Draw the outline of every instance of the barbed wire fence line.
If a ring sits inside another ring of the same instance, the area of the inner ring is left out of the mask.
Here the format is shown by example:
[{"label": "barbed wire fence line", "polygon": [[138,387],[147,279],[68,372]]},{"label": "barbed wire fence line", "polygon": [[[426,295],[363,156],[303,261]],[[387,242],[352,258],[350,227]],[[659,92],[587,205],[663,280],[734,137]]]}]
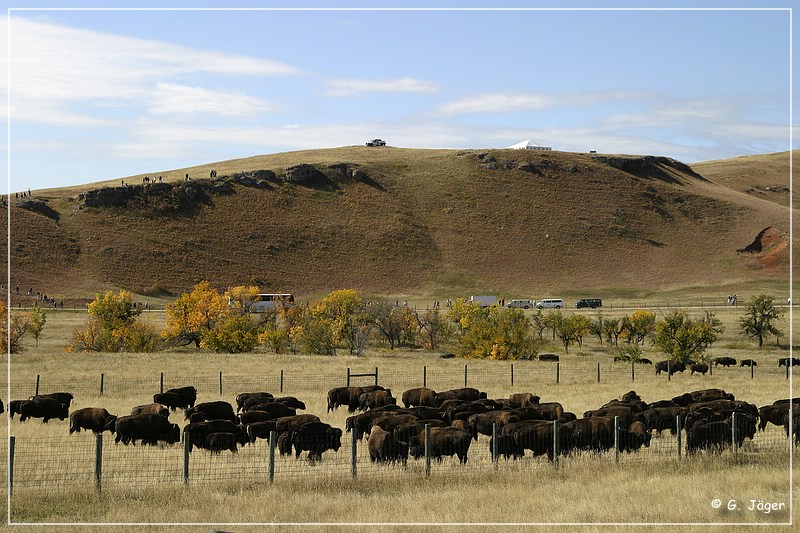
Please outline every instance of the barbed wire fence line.
[{"label": "barbed wire fence line", "polygon": [[[692,430],[673,434],[668,430],[653,435],[648,444],[635,451],[626,451],[618,430],[609,448],[577,450],[566,444],[564,426],[557,422],[548,422],[538,425],[548,431],[514,436],[514,446],[525,455],[516,459],[504,457],[499,448],[490,448],[490,437],[481,434],[476,441],[470,441],[466,462],[460,462],[457,456],[445,456],[439,461],[432,441],[424,444],[425,454],[417,459],[411,457],[388,464],[375,463],[371,459],[366,438],[357,442],[350,433],[343,434],[339,450],[326,450],[319,461],[308,460],[306,451],[298,458],[293,454],[282,456],[275,447],[276,436],[239,447],[237,453],[226,451],[214,453],[196,447],[189,451],[185,435],[183,443],[150,445],[114,444],[114,436],[82,434],[72,436],[9,438],[2,446],[9,445],[9,471],[12,494],[23,492],[61,492],[74,489],[99,490],[110,487],[129,487],[193,484],[240,484],[249,482],[300,481],[333,479],[419,477],[475,474],[480,475],[496,472],[552,468],[585,462],[617,463],[622,467],[647,464],[671,464],[682,461],[700,461],[716,457],[733,464],[770,458],[787,461],[792,448],[798,444],[783,428],[770,425],[750,439],[731,429],[737,425],[731,420],[701,434],[699,442]],[[503,429],[493,428],[493,434],[500,435]]]}]

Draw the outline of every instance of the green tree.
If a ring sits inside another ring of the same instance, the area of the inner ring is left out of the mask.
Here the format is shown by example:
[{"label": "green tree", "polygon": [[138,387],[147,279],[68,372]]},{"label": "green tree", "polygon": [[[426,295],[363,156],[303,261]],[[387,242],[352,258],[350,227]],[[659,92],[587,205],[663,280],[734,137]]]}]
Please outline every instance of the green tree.
[{"label": "green tree", "polygon": [[36,346],[38,347],[38,341],[45,324],[46,324],[47,313],[38,307],[34,307],[29,313],[29,325],[28,329],[33,336],[36,342]]},{"label": "green tree", "polygon": [[623,330],[623,321],[619,318],[612,319],[606,319],[603,321],[602,332],[609,344],[618,346],[618,340]]},{"label": "green tree", "polygon": [[590,318],[583,315],[574,314],[570,316],[569,320],[573,331],[573,338],[580,348],[582,345],[583,337],[591,332],[592,322]]},{"label": "green tree", "polygon": [[656,321],[656,313],[642,310],[636,310],[630,315],[626,324],[629,341],[643,345],[647,336],[651,334],[654,330]]},{"label": "green tree", "polygon": [[781,318],[783,311],[774,305],[772,297],[765,294],[761,294],[752,298],[745,308],[745,316],[740,318],[739,323],[741,333],[750,339],[754,338],[758,340],[759,349],[763,346],[764,337],[771,334],[778,336],[784,334],[774,323]]},{"label": "green tree", "polygon": [[537,309],[537,311],[530,316],[530,320],[533,328],[537,335],[540,341],[543,341],[543,336],[544,330],[548,328],[547,320],[541,309]]},{"label": "green tree", "polygon": [[707,348],[717,340],[719,336],[724,332],[724,328],[720,321],[713,313],[707,312],[704,317],[697,319],[690,318],[686,311],[676,311],[667,315],[656,323],[653,344],[659,350],[667,354],[671,359],[686,363],[699,361]]},{"label": "green tree", "polygon": [[9,319],[9,311],[4,301],[0,305],[0,349],[5,353],[9,353],[14,354],[23,352],[26,349],[22,342],[23,336],[30,330],[31,314],[12,310],[10,320]]}]

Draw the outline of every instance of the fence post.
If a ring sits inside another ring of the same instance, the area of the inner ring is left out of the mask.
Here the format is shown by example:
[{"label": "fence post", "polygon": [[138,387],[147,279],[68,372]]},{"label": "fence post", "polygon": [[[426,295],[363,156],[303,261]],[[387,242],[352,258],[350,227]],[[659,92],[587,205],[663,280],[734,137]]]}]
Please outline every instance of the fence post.
[{"label": "fence post", "polygon": [[556,367],[556,383],[557,385],[560,381],[560,362],[557,362]]},{"label": "fence post", "polygon": [[221,370],[219,373],[219,395],[222,396],[223,394],[223,374]]},{"label": "fence post", "polygon": [[101,489],[102,463],[102,456],[103,442],[102,433],[98,433],[96,436],[95,465],[95,485],[97,490],[100,491]]},{"label": "fence post", "polygon": [[[788,381],[789,377],[789,367],[791,363],[791,362],[788,358],[786,362],[785,369],[786,378]],[[38,393],[38,375],[37,377],[37,395]]]},{"label": "fence post", "polygon": [[427,369],[425,364],[423,367],[423,387],[427,387]]},{"label": "fence post", "polygon": [[619,417],[615,415],[614,420],[614,439],[615,459],[615,463],[619,464],[620,453],[619,444]]},{"label": "fence post", "polygon": [[357,455],[357,441],[358,443],[357,435],[357,431],[354,429],[351,433],[351,444],[352,442],[351,451],[351,478],[355,480],[357,473],[357,465],[356,461]]},{"label": "fence post", "polygon": [[375,370],[375,385],[378,386],[378,368],[376,365]]},{"label": "fence post", "polygon": [[14,467],[15,445],[15,436],[9,436],[9,470],[8,474],[9,490],[10,495],[13,491]]},{"label": "fence post", "polygon": [[557,467],[558,465],[558,458],[559,452],[558,441],[559,427],[558,420],[554,420],[553,423],[553,458],[552,456],[554,466]]},{"label": "fence post", "polygon": [[731,427],[732,449],[735,455],[737,451],[736,416],[736,411],[733,411],[731,415]]},{"label": "fence post", "polygon": [[[38,396],[39,394],[40,380],[40,376],[38,373],[36,379],[35,395]],[[787,375],[788,377],[788,373],[787,371]]]},{"label": "fence post", "polygon": [[280,371],[280,392],[283,393],[284,385],[284,371],[282,368]]},{"label": "fence post", "polygon": [[681,420],[680,415],[676,415],[677,442],[677,456],[680,458],[682,455],[682,433]]},{"label": "fence post", "polygon": [[632,360],[631,362],[631,378],[632,382],[635,382],[635,364]]},{"label": "fence post", "polygon": [[348,366],[346,373],[346,386],[349,387],[350,385],[350,369]]},{"label": "fence post", "polygon": [[751,371],[751,379],[754,379],[754,364],[751,363],[750,367]]},{"label": "fence post", "polygon": [[425,440],[424,444],[425,466],[425,477],[428,478],[430,477],[431,467],[430,444],[430,424],[425,423],[424,428],[424,434]]},{"label": "fence post", "polygon": [[600,378],[600,362],[597,362],[597,383],[600,383],[601,379]]},{"label": "fence post", "polygon": [[269,438],[269,468],[268,472],[270,484],[274,483],[275,459],[275,455],[276,441],[277,435],[275,430],[270,431]]},{"label": "fence post", "polygon": [[184,439],[183,456],[183,481],[184,485],[187,485],[189,481],[189,463],[190,451],[192,444],[192,439],[190,431],[186,430],[183,434]]},{"label": "fence post", "polygon": [[496,423],[492,423],[492,448],[491,453],[492,461],[496,470],[498,467],[497,441],[497,428]]},{"label": "fence post", "polygon": [[468,379],[468,365],[465,364],[464,369],[464,385],[465,389],[467,387]]},{"label": "fence post", "polygon": [[510,367],[511,379],[511,385],[513,388],[514,384],[514,366],[512,362]]},{"label": "fence post", "polygon": [[709,376],[713,376],[713,366],[709,360]]},{"label": "fence post", "polygon": [[160,374],[160,393],[162,393],[163,395],[164,389],[164,374],[162,371]]},{"label": "fence post", "polygon": [[668,381],[671,381],[671,364],[669,360],[667,360],[667,367],[668,377]]},{"label": "fence post", "polygon": [[102,396],[104,392],[104,375],[105,374],[101,373],[100,378],[100,395]]}]

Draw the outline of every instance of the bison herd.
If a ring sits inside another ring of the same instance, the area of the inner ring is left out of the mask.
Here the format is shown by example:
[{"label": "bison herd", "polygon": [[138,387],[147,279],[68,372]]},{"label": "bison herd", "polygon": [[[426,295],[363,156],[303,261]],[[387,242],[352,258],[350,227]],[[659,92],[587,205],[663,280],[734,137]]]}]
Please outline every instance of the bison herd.
[{"label": "bison herd", "polygon": [[[508,398],[489,399],[487,393],[468,387],[439,391],[419,386],[402,392],[399,405],[391,390],[377,385],[365,387],[335,387],[327,393],[327,413],[345,406],[350,414],[343,428],[358,441],[365,439],[371,461],[383,464],[406,463],[410,454],[415,460],[426,455],[440,461],[445,456],[454,456],[466,464],[471,445],[485,435],[491,458],[520,459],[528,453],[553,460],[559,455],[587,452],[601,453],[615,448],[621,452],[634,452],[650,445],[653,433],[686,431],[686,451],[691,454],[704,450],[719,451],[735,442],[738,447],[771,424],[784,427],[787,433],[793,423],[794,441],[799,444],[800,408],[797,400],[781,400],[759,408],[721,389],[704,389],[646,403],[633,390],[577,417],[558,402],[542,402],[539,396],[529,392],[511,394]],[[305,451],[310,460],[319,461],[327,450],[339,451],[344,430],[323,422],[318,415],[296,412],[307,408],[304,402],[292,396],[277,397],[266,391],[237,394],[234,405],[225,401],[197,402],[197,390],[189,385],[153,395],[154,402],[133,407],[128,415],[117,416],[98,406],[68,411],[74,396],[63,391],[9,402],[10,418],[19,413],[21,422],[29,418],[69,420],[69,434],[87,430],[98,434],[107,431],[115,435],[115,443],[132,444],[184,443],[190,452],[196,446],[215,454],[224,451],[237,452],[239,448],[275,434],[279,454],[300,456]],[[183,429],[169,420],[170,412],[182,408],[186,423]]]}]

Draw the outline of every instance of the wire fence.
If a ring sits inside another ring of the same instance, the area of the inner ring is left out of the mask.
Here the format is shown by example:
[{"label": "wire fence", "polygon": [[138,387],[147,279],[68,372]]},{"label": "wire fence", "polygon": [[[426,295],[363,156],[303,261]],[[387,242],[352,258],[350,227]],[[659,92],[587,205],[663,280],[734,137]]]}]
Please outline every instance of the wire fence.
[{"label": "wire fence", "polygon": [[[397,391],[421,386],[439,390],[490,384],[494,386],[534,387],[543,383],[583,384],[610,382],[618,383],[631,382],[668,381],[688,378],[689,368],[679,377],[663,372],[657,376],[652,365],[583,361],[555,362],[523,361],[491,366],[450,365],[441,367],[424,365],[403,370],[382,371],[378,368],[369,369],[359,377],[352,377],[349,368],[341,370],[309,373],[279,369],[260,375],[221,371],[215,374],[193,375],[189,373],[173,375],[162,372],[149,378],[135,378],[97,374],[79,381],[43,374],[25,377],[12,374],[11,389],[15,398],[26,398],[33,395],[62,391],[72,392],[76,396],[115,396],[152,394],[191,383],[201,396],[233,394],[252,390],[265,390],[285,394],[312,389],[325,390],[340,386],[374,384],[378,382]],[[781,367],[777,366],[747,367],[711,367],[710,373],[772,380],[788,379],[793,367]]]},{"label": "wire fence", "polygon": [[[699,460],[712,456],[741,461],[756,458],[787,458],[793,444],[783,427],[771,426],[750,436],[733,430],[736,421],[719,421],[671,434],[668,429],[654,435],[634,446],[616,420],[617,430],[584,441],[587,445],[579,449],[577,436],[564,424],[549,422],[533,424],[510,433],[503,428],[493,428],[497,444],[492,437],[480,435],[476,441],[464,433],[450,430],[439,433],[432,427],[429,441],[421,434],[416,452],[411,441],[411,456],[388,463],[373,462],[367,438],[357,442],[349,432],[340,437],[338,450],[323,450],[320,460],[310,460],[306,451],[298,458],[295,454],[281,455],[275,447],[276,436],[239,447],[236,453],[229,451],[213,452],[195,447],[190,451],[186,443],[147,445],[114,443],[114,436],[81,434],[67,437],[9,438],[11,492],[58,492],[68,488],[99,490],[108,487],[128,487],[173,484],[240,484],[250,482],[296,481],[330,479],[418,477],[475,474],[506,470],[513,472],[535,468],[553,468],[583,461],[598,461],[628,465]],[[509,439],[501,445],[503,436]]]}]

